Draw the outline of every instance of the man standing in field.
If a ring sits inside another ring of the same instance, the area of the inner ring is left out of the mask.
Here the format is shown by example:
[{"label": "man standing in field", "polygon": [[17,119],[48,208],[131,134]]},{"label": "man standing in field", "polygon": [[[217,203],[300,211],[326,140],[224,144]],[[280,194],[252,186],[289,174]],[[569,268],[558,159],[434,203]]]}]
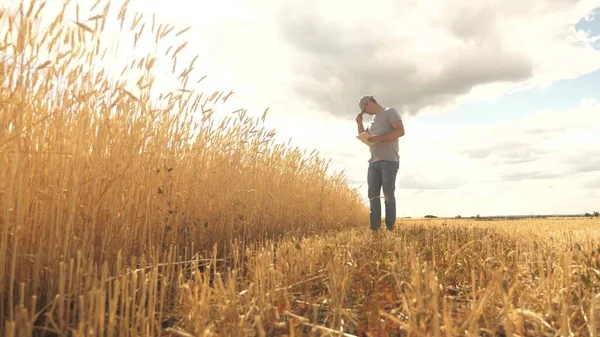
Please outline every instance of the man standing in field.
[{"label": "man standing in field", "polygon": [[366,130],[372,135],[368,141],[378,143],[370,147],[370,155],[367,178],[368,184],[368,195],[370,202],[370,228],[376,232],[381,226],[381,209],[380,192],[382,187],[385,201],[385,221],[387,230],[392,231],[396,220],[396,210],[395,189],[396,177],[399,166],[399,138],[405,135],[405,131],[401,116],[395,108],[383,107],[371,96],[363,96],[358,103],[361,111],[356,118],[359,134],[365,131],[363,124],[363,113],[373,116]]}]

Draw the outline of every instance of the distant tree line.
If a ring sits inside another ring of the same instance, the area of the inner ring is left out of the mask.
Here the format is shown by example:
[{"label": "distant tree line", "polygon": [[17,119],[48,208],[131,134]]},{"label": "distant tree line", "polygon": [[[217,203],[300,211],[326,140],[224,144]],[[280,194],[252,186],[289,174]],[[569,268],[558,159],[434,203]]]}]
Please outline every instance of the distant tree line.
[{"label": "distant tree line", "polygon": [[[464,218],[477,219],[488,219],[486,220],[495,219],[512,219],[533,218],[537,218],[560,217],[600,217],[600,213],[597,211],[589,213],[587,212],[583,214],[561,215],[509,215],[501,216],[503,215],[495,216],[481,216],[478,214],[474,216],[466,217],[461,216],[463,215],[457,215],[453,218],[460,219]],[[438,216],[428,214],[423,217],[426,218],[438,218]]]}]

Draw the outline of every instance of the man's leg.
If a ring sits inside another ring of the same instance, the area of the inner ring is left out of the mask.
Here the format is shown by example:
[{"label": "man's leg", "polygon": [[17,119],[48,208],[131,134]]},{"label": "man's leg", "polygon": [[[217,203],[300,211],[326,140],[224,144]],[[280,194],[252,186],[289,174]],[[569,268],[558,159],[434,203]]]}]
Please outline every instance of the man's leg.
[{"label": "man's leg", "polygon": [[381,207],[380,194],[382,183],[382,177],[381,170],[378,162],[372,163],[369,163],[367,182],[368,180],[368,196],[370,203],[370,228],[373,230],[378,230],[381,224]]},{"label": "man's leg", "polygon": [[385,216],[386,228],[389,230],[393,230],[396,219],[396,210],[395,187],[397,172],[399,168],[399,162],[394,162],[389,161],[382,163],[382,178],[383,192],[385,199]]}]

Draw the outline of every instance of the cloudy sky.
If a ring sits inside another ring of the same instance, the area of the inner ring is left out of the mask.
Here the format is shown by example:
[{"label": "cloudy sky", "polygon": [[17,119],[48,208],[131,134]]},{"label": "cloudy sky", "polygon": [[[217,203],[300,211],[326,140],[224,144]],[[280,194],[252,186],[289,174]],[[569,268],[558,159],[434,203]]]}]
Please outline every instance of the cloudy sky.
[{"label": "cloudy sky", "polygon": [[130,10],[156,16],[157,21],[191,28],[184,37],[189,43],[186,49],[190,56],[201,55],[196,63],[198,72],[208,75],[204,85],[212,89],[235,90],[230,102],[219,111],[224,115],[235,109],[245,108],[257,116],[269,107],[268,125],[277,129],[279,139],[310,150],[315,149],[331,160],[334,172],[344,170],[350,184],[360,189],[366,199],[366,176],[368,149],[355,138],[358,99],[365,94],[373,95],[384,105],[397,108],[404,116],[406,136],[400,139],[401,163],[397,181],[398,216],[461,216],[511,214],[571,214],[600,210],[600,0],[494,0],[488,1],[454,0],[291,1],[287,0],[170,0],[131,0]]}]

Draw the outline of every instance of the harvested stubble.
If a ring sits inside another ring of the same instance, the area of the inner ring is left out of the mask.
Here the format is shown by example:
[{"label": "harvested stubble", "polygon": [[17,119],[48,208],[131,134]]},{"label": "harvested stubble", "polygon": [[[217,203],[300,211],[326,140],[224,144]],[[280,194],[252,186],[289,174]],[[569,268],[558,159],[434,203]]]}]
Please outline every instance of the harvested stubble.
[{"label": "harvested stubble", "polygon": [[[230,96],[218,91],[209,95],[199,93],[189,84],[195,58],[186,66],[177,65],[177,56],[186,45],[163,46],[166,52],[133,59],[117,80],[98,64],[109,54],[101,48],[108,37],[101,33],[106,28],[119,27],[133,36],[133,46],[148,33],[157,45],[182,33],[172,26],[145,22],[140,15],[127,15],[127,2],[118,8],[116,19],[110,20],[110,2],[98,0],[86,16],[80,5],[65,2],[63,10],[47,27],[40,22],[49,18],[43,2],[24,3],[16,10],[3,9],[0,13],[0,107],[0,313],[3,336],[29,336],[34,332],[52,335],[162,336],[164,326],[178,320],[180,310],[191,310],[186,320],[200,331],[210,330],[214,305],[209,308],[202,303],[219,304],[226,296],[236,292],[235,281],[222,284],[212,268],[206,267],[198,252],[219,248],[211,261],[214,268],[226,261],[234,261],[237,272],[260,274],[268,270],[245,270],[246,254],[255,252],[247,244],[284,235],[316,234],[364,223],[368,215],[358,192],[348,187],[342,173],[327,176],[328,163],[315,154],[274,142],[275,131],[264,130],[264,118],[249,118],[243,110],[224,118],[213,109]],[[154,70],[160,62],[168,64],[179,84],[178,90],[162,94],[156,84]],[[264,290],[280,281],[265,279],[255,283],[262,311],[267,305]],[[220,292],[207,292],[205,272]],[[231,318],[237,308],[230,302]],[[235,301],[250,301],[242,296]]]},{"label": "harvested stubble", "polygon": [[169,330],[183,336],[211,335],[316,336],[598,336],[600,276],[600,242],[598,238],[598,221],[586,219],[557,220],[549,219],[537,219],[528,221],[474,222],[464,220],[399,222],[397,232],[372,234],[365,229],[356,229],[298,240],[287,239],[277,244],[249,247],[246,256],[251,256],[244,270],[234,268],[222,274],[212,275],[199,272],[179,284],[186,290],[179,295],[176,311],[179,315]]}]

